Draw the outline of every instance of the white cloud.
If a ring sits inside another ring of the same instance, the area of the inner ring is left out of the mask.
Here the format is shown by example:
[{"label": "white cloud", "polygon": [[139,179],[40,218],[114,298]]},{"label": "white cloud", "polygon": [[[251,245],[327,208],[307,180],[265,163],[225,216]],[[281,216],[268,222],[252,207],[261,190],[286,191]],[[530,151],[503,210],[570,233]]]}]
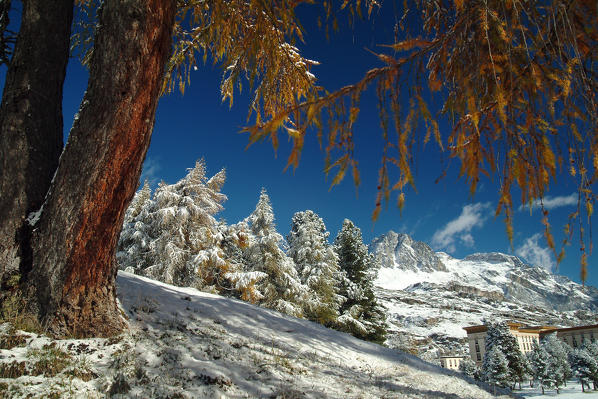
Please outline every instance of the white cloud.
[{"label": "white cloud", "polygon": [[555,268],[556,264],[551,250],[547,247],[543,247],[539,244],[539,240],[542,238],[542,234],[537,233],[527,239],[522,246],[516,249],[516,255],[524,259],[529,263],[535,266],[539,266],[551,271]]},{"label": "white cloud", "polygon": [[[555,197],[547,196],[543,198],[542,203],[544,204],[544,208],[549,210],[560,207],[577,205],[578,199],[578,193],[573,193],[567,196],[559,196]],[[532,203],[532,209],[536,209],[540,208],[541,204],[540,200],[537,200]],[[519,208],[520,212],[525,209],[529,209],[529,205],[521,205]]]},{"label": "white cloud", "polygon": [[487,214],[491,207],[490,203],[477,203],[464,206],[460,215],[455,219],[447,223],[443,228],[436,231],[432,238],[432,244],[435,248],[444,249],[450,252],[454,252],[456,248],[456,243],[459,242],[469,247],[473,246],[475,242],[471,232],[473,228],[479,227],[483,226],[487,218]]},{"label": "white cloud", "polygon": [[159,162],[153,158],[147,157],[144,162],[140,179],[141,185],[147,179],[152,187],[157,185],[160,179],[158,173],[161,169]]}]

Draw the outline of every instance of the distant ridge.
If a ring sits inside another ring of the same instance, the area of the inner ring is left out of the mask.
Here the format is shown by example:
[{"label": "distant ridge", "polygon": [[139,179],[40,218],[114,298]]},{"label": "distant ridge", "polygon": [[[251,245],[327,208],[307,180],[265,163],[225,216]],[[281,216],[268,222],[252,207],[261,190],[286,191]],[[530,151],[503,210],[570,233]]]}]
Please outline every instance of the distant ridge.
[{"label": "distant ridge", "polygon": [[416,346],[412,348],[429,356],[439,349],[464,350],[463,340],[466,332],[461,328],[468,325],[479,324],[485,319],[513,320],[533,324],[550,324],[564,327],[598,322],[598,289],[591,286],[583,286],[564,276],[554,274],[544,268],[528,265],[516,256],[497,252],[472,254],[462,259],[456,259],[443,252],[436,252],[426,243],[413,240],[409,235],[391,231],[374,239],[370,245],[370,250],[378,259],[380,266],[376,283],[379,297],[389,310],[389,320],[396,335],[388,343],[406,350],[405,345]]}]

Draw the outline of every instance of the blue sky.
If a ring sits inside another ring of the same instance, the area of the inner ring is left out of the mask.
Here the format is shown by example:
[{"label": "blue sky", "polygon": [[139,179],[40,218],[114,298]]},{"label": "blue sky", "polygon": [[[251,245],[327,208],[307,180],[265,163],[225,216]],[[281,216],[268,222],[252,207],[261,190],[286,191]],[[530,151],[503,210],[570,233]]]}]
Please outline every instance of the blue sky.
[{"label": "blue sky", "polygon": [[[515,235],[512,249],[509,245],[502,216],[493,217],[498,197],[496,179],[483,178],[475,197],[471,197],[465,180],[457,178],[459,160],[449,160],[447,154],[441,154],[435,144],[429,143],[419,151],[414,167],[417,192],[409,188],[404,210],[401,216],[393,198],[374,224],[371,219],[375,201],[378,171],[382,148],[375,93],[367,92],[361,100],[362,109],[355,129],[356,151],[362,179],[361,185],[357,190],[350,178],[330,190],[330,181],[323,172],[324,156],[313,131],[307,138],[298,170],[284,170],[291,145],[283,137],[277,155],[268,141],[258,143],[246,149],[247,135],[239,133],[246,124],[248,92],[237,94],[232,109],[221,102],[219,91],[221,70],[208,62],[193,73],[191,84],[182,97],[178,92],[164,97],[160,100],[151,144],[144,167],[144,175],[155,184],[161,179],[171,184],[181,178],[197,159],[204,158],[210,175],[227,168],[227,181],[222,191],[229,197],[220,216],[233,224],[249,215],[256,205],[261,187],[266,187],[272,201],[279,232],[284,235],[288,234],[292,215],[298,211],[311,209],[323,217],[332,239],[337,233],[345,217],[353,220],[362,230],[366,243],[389,230],[408,233],[417,239],[459,258],[471,253],[497,251],[522,255],[528,262],[555,269],[555,261],[543,238],[540,211],[525,209],[515,211]],[[299,46],[305,56],[322,64],[312,69],[320,85],[332,90],[357,81],[369,68],[380,66],[379,60],[365,49],[380,50],[375,45],[392,43],[394,14],[391,8],[373,16],[375,23],[357,20],[354,31],[341,22],[341,33],[331,35],[331,41],[326,40],[323,32],[316,28],[312,10],[299,10],[305,29],[306,43]],[[576,203],[574,181],[563,179],[552,186],[546,199],[557,244],[562,240],[561,230],[569,213],[573,211]],[[64,96],[65,136],[68,132],[86,85],[86,73],[74,58],[69,64]],[[574,240],[557,272],[579,282],[579,245]],[[597,255],[590,256],[588,284],[598,286]],[[434,183],[448,163],[448,176]]]}]

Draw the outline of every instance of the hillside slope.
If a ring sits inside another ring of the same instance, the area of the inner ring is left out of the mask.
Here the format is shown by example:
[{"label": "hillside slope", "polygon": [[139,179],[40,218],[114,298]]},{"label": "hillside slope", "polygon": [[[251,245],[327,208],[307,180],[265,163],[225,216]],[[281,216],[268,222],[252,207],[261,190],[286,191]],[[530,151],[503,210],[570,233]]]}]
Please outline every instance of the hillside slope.
[{"label": "hillside slope", "polygon": [[[460,398],[484,399],[493,396],[454,373],[441,369],[412,356],[356,339],[349,335],[331,330],[305,320],[293,318],[243,302],[169,285],[120,271],[117,281],[119,296],[123,309],[130,319],[130,331],[118,340],[93,339],[52,341],[45,337],[29,333],[22,335],[2,325],[0,337],[4,342],[16,342],[13,336],[25,336],[20,345],[0,351],[0,368],[6,377],[7,370],[23,375],[17,378],[0,378],[0,397],[104,397],[104,392],[121,393],[124,397],[183,398]],[[71,364],[53,377],[32,374],[39,371],[40,351],[62,352],[72,359]]]}]

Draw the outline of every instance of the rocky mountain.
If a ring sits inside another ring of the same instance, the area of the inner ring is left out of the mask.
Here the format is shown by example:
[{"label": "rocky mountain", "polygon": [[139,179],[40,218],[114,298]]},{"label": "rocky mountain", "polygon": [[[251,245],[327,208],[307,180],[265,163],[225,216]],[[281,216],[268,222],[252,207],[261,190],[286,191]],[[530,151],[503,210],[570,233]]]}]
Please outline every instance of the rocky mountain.
[{"label": "rocky mountain", "polygon": [[397,268],[408,271],[417,272],[447,271],[445,266],[433,250],[425,243],[413,240],[409,235],[396,233],[392,231],[375,239],[369,248],[382,263],[383,267],[390,268]]},{"label": "rocky mountain", "polygon": [[479,324],[486,320],[512,320],[534,325],[547,325],[568,326],[598,323],[598,289],[578,284],[563,276],[554,274],[543,268],[528,265],[515,256],[499,253],[477,253],[458,260],[443,252],[435,252],[425,243],[416,241],[407,235],[391,231],[373,241],[369,249],[377,258],[381,265],[376,283],[379,297],[389,310],[389,319],[393,332],[389,341],[390,345],[418,354],[426,359],[435,357],[437,351],[465,351],[465,332],[462,327]]}]

